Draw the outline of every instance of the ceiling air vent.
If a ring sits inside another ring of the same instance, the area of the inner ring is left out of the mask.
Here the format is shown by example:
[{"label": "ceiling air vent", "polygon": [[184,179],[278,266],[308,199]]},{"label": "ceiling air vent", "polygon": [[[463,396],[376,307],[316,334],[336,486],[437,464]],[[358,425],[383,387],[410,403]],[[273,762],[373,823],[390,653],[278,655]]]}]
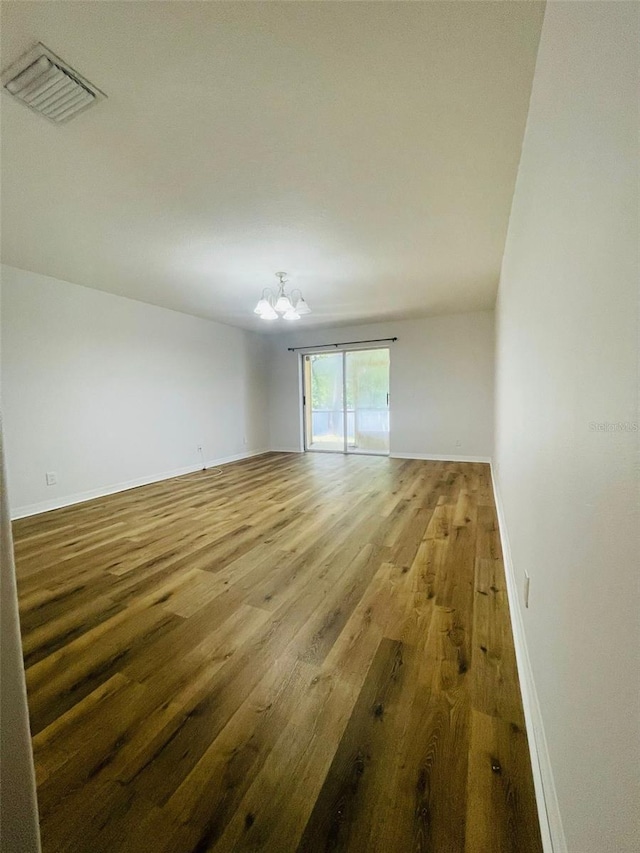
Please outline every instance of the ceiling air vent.
[{"label": "ceiling air vent", "polygon": [[36,112],[56,124],[63,123],[98,101],[106,97],[102,92],[67,65],[42,44],[38,43],[35,47],[22,57],[2,74],[2,86],[11,95]]}]

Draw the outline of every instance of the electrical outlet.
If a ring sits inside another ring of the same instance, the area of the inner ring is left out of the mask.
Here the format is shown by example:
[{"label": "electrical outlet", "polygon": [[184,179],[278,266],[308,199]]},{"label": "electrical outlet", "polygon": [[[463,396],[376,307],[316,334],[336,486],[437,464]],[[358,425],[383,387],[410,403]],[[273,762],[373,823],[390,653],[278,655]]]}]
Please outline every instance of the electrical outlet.
[{"label": "electrical outlet", "polygon": [[245,436],[243,439],[243,445],[246,446],[247,446],[247,439]]},{"label": "electrical outlet", "polygon": [[462,445],[462,443],[460,439],[456,440],[455,445],[457,447],[461,447]]},{"label": "electrical outlet", "polygon": [[55,472],[46,472],[46,484],[49,486],[56,485],[57,483],[57,473]]},{"label": "electrical outlet", "polygon": [[524,575],[524,600],[525,608],[529,608],[530,581],[530,578],[527,572],[525,570]]},{"label": "electrical outlet", "polygon": [[203,447],[202,445],[198,445],[197,447],[197,451],[198,453],[202,453],[203,451]]}]

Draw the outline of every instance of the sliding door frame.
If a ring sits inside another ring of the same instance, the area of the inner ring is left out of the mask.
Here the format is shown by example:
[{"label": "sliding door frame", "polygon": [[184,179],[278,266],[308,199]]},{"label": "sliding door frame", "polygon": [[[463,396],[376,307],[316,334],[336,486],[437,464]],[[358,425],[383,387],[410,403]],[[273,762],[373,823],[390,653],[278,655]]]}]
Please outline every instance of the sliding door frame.
[{"label": "sliding door frame", "polygon": [[[359,352],[386,349],[389,354],[389,366],[391,359],[391,346],[370,345],[372,346],[352,346],[338,347],[334,349],[323,348],[306,350],[300,353],[300,374],[302,383],[301,396],[302,409],[303,443],[304,452],[319,453],[339,453],[350,456],[354,455],[361,456],[390,456],[390,451],[379,453],[371,451],[360,451],[356,453],[348,452],[348,419],[346,353],[351,352]],[[311,371],[310,362],[306,360],[308,356],[329,353],[341,353],[342,357],[343,442],[343,451],[309,447],[309,437],[312,420],[312,408],[307,398],[311,383]],[[390,405],[391,401],[390,384],[390,369],[389,374],[387,398],[387,409],[390,422]],[[389,443],[390,441],[390,425],[389,427]]]}]

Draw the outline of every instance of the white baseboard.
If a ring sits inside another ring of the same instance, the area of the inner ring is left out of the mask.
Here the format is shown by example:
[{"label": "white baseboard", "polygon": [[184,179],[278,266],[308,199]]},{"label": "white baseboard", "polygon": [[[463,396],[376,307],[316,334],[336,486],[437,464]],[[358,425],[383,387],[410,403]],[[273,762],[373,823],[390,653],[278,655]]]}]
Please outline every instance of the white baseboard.
[{"label": "white baseboard", "polygon": [[298,447],[271,447],[268,452],[281,453],[304,453],[304,450]]},{"label": "white baseboard", "polygon": [[447,455],[437,454],[401,453],[394,452],[389,454],[391,458],[424,460],[429,461],[462,462],[468,462],[491,463],[491,457],[456,455],[451,454]]},{"label": "white baseboard", "polygon": [[[59,497],[37,503],[14,508],[11,512],[11,519],[14,520],[80,503],[141,486],[147,485],[202,470],[202,463],[115,484],[101,488]],[[211,468],[267,453],[267,450],[257,450],[220,458],[206,462],[206,468]]]},{"label": "white baseboard", "polygon": [[567,853],[567,848],[540,707],[527,646],[518,592],[518,586],[508,536],[503,506],[495,472],[492,464],[491,472],[505,571],[509,606],[530,754],[544,853]]}]

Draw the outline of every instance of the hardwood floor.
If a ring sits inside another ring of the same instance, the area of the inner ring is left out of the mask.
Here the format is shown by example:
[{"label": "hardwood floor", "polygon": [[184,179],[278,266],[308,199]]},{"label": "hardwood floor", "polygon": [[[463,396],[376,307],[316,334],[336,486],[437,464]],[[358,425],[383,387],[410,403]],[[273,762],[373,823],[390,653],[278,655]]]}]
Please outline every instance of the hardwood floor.
[{"label": "hardwood floor", "polygon": [[44,853],[259,851],[378,851],[382,853],[540,853],[541,845],[488,465],[325,455],[269,455],[141,488],[14,522],[20,603]]}]

